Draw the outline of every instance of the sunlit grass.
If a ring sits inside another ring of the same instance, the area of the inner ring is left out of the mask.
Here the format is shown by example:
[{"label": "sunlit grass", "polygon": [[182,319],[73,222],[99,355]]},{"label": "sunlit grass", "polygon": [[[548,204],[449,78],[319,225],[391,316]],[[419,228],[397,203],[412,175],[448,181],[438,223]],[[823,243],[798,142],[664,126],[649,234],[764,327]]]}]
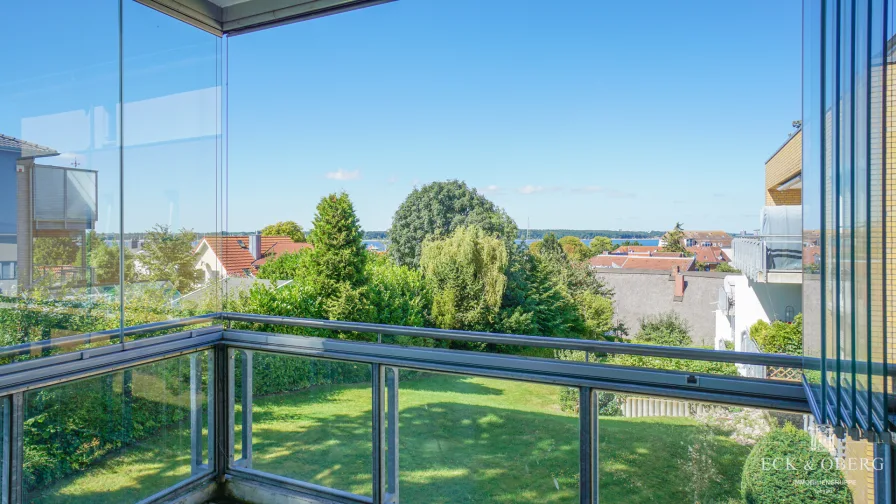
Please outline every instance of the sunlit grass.
[{"label": "sunlit grass", "polygon": [[[491,502],[500,503],[545,503],[578,502],[578,417],[560,410],[556,386],[481,378],[426,374],[410,380],[402,379],[400,389],[400,499],[405,503]],[[709,430],[686,418],[636,418],[602,417],[600,424],[600,493],[604,502],[739,502],[740,470],[749,449],[731,441],[725,433]],[[363,495],[371,495],[371,393],[367,384],[316,387],[299,392],[256,398],[253,410],[253,468]],[[172,449],[161,436],[109,458],[79,475],[60,482],[33,502],[49,503],[66,502],[114,503],[135,501],[189,476],[189,453]],[[710,467],[695,467],[695,449],[704,451]],[[705,484],[707,471],[713,475]]]}]

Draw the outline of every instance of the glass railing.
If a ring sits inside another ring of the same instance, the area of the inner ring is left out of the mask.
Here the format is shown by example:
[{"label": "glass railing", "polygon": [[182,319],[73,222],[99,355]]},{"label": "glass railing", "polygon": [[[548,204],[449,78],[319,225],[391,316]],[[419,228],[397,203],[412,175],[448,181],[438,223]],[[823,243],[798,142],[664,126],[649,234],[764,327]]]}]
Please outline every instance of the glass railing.
[{"label": "glass railing", "polygon": [[[400,337],[473,340],[475,333],[319,320],[220,314],[221,319],[265,321],[264,327],[312,327],[344,338],[326,338],[217,327],[202,332],[190,330],[129,343],[126,348],[81,350],[74,361],[58,364],[63,354],[0,367],[3,444],[3,494],[9,502],[165,502],[188,495],[218,495],[250,502],[265,502],[264,491],[353,502],[597,502],[769,502],[768,488],[776,488],[775,499],[816,494],[820,503],[825,492],[857,501],[874,498],[874,481],[883,466],[880,445],[847,437],[814,422],[802,383],[633,366],[608,361],[608,348],[632,357],[700,362],[741,360],[768,367],[792,363],[783,356],[619,343],[630,355],[605,342],[562,340],[556,346],[584,346],[587,351],[560,348],[561,359],[415,346],[377,341]],[[548,342],[511,335],[483,335],[521,346]],[[787,461],[818,470],[785,471]]]}]

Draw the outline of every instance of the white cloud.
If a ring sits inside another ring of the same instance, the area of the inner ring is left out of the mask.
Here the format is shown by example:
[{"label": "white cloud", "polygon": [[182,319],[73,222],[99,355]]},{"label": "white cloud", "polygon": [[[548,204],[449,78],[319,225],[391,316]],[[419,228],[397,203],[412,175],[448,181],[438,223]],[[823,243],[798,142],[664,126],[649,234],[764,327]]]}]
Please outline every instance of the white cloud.
[{"label": "white cloud", "polygon": [[546,189],[542,186],[527,185],[520,188],[519,191],[522,194],[533,194],[542,192]]},{"label": "white cloud", "polygon": [[493,184],[479,189],[480,192],[486,194],[497,194],[502,192],[502,189],[498,186]]},{"label": "white cloud", "polygon": [[537,185],[527,185],[518,189],[518,192],[525,195],[528,195],[545,192],[554,192],[562,190],[562,188],[557,186],[549,186],[549,187]]},{"label": "white cloud", "polygon": [[327,179],[347,181],[345,180],[355,180],[361,178],[360,170],[346,171],[340,168],[333,172],[329,172],[325,174]]}]

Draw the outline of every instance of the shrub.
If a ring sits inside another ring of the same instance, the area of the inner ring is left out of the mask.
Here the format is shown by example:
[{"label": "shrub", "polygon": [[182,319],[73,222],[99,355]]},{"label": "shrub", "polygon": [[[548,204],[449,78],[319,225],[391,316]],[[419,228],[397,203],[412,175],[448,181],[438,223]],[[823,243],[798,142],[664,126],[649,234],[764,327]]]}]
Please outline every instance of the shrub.
[{"label": "shrub", "polygon": [[836,468],[835,461],[827,452],[813,448],[809,434],[795,428],[792,424],[788,423],[783,428],[773,430],[757,443],[745,461],[742,476],[742,494],[746,504],[797,504],[807,502],[818,504],[848,504],[852,502],[851,493],[840,470]]},{"label": "shrub", "polygon": [[[624,396],[606,392],[599,392],[598,397],[599,416],[622,416],[622,409],[620,405],[625,400]],[[560,395],[559,404],[562,411],[567,412],[578,412],[579,408],[579,389],[574,387],[563,387],[560,391]]]},{"label": "shrub", "polygon": [[802,355],[802,333],[803,319],[802,314],[797,314],[792,323],[788,323],[781,321],[775,321],[771,325],[761,320],[757,322],[750,327],[750,337],[755,341],[762,352],[771,353],[778,353],[796,355]]},{"label": "shrub", "polygon": [[690,335],[690,327],[686,320],[676,313],[672,312],[666,312],[660,314],[644,318],[640,320],[640,329],[635,338],[636,342],[657,345],[682,347],[690,345],[692,341]]}]

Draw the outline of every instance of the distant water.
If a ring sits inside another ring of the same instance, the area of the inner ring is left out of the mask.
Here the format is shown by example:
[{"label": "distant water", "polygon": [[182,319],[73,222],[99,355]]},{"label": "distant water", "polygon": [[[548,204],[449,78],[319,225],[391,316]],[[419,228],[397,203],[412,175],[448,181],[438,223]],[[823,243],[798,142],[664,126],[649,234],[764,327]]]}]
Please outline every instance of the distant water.
[{"label": "distant water", "polygon": [[[618,245],[626,241],[636,241],[643,246],[659,246],[659,239],[633,239],[612,239],[611,241],[614,245]],[[515,240],[516,243],[520,243],[525,242],[526,245],[529,245],[534,242],[541,241],[537,239],[530,239],[528,240]],[[583,239],[582,241],[587,245],[589,245],[592,239]]]},{"label": "distant water", "polygon": [[385,243],[379,240],[362,240],[362,243],[368,248],[372,248],[378,251],[384,251],[388,248]]}]

